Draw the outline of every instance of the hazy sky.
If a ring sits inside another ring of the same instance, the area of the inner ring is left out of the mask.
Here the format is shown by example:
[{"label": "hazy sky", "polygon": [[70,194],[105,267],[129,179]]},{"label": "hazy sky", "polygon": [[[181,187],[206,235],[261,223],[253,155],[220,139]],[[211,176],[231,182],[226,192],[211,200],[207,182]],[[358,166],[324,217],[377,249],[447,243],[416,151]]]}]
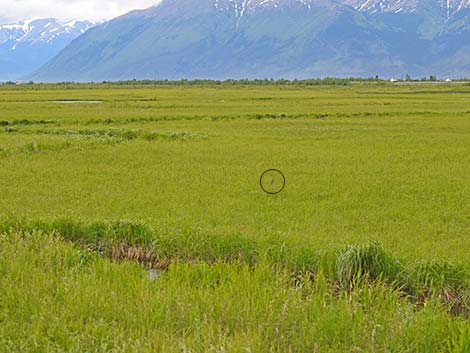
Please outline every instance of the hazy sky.
[{"label": "hazy sky", "polygon": [[64,20],[73,19],[87,19],[95,21],[109,19],[120,15],[134,9],[149,7],[159,2],[159,0],[0,0],[0,22],[11,22],[34,17],[52,17]]}]

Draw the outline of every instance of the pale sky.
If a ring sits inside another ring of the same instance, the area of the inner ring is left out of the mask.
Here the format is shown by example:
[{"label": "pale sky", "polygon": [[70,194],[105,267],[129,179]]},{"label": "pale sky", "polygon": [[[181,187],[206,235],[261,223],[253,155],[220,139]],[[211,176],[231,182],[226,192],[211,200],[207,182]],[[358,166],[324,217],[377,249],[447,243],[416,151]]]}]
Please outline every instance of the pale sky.
[{"label": "pale sky", "polygon": [[53,17],[61,20],[84,19],[95,21],[100,21],[110,19],[118,16],[134,9],[146,8],[156,4],[161,0],[0,0],[0,23],[14,22],[30,18],[42,18]]}]

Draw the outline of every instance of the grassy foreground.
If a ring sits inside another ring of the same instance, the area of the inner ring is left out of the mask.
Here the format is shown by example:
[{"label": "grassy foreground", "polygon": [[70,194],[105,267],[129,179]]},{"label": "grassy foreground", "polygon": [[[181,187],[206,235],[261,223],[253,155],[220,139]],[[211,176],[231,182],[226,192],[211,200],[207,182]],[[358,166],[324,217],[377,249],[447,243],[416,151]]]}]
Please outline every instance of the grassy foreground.
[{"label": "grassy foreground", "polygon": [[0,301],[0,350],[7,352],[43,351],[48,352],[262,352],[333,352],[344,351],[389,352],[468,352],[470,336],[469,324],[462,318],[451,318],[439,302],[431,300],[418,310],[404,298],[384,284],[376,282],[372,285],[360,285],[356,290],[334,293],[320,271],[314,281],[293,282],[288,272],[274,270],[269,264],[262,262],[252,267],[242,264],[212,263],[176,263],[154,281],[150,281],[141,267],[133,263],[116,264],[89,254],[46,234],[36,233],[19,236],[13,233],[0,237],[1,292]]},{"label": "grassy foreground", "polygon": [[[108,351],[119,352],[470,352],[470,141],[470,87],[462,85],[393,86],[356,83],[345,87],[263,86],[122,86],[104,85],[0,87],[0,347],[0,352]],[[260,173],[273,166],[282,170],[287,178],[287,189],[280,195],[268,196],[258,186]],[[159,269],[157,280],[150,281],[146,271],[151,266]]]}]

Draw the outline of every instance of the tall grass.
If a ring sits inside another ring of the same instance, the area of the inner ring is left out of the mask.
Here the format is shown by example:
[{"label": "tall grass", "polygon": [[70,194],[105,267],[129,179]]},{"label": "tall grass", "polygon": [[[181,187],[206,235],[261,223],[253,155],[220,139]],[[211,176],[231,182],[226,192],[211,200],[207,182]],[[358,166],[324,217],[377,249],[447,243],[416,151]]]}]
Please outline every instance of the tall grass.
[{"label": "tall grass", "polygon": [[65,243],[55,236],[36,231],[31,233],[11,232],[0,236],[0,351],[5,352],[159,352],[350,352],[439,352],[460,353],[467,352],[469,347],[468,322],[462,319],[450,317],[438,302],[431,300],[423,307],[417,309],[384,282],[378,281],[346,291],[335,292],[320,270],[314,282],[307,281],[301,286],[292,286],[289,271],[273,268],[272,264],[262,261],[253,266],[220,262],[208,263],[174,263],[154,281],[150,281],[141,267],[132,262],[114,263]]},{"label": "tall grass", "polygon": [[349,290],[372,283],[383,283],[420,305],[431,299],[438,299],[449,308],[452,313],[465,316],[470,314],[470,269],[444,262],[410,262],[406,263],[395,258],[378,242],[354,245],[327,252],[284,242],[274,238],[257,241],[237,236],[229,237],[202,237],[197,234],[174,233],[169,236],[156,232],[149,224],[127,221],[89,223],[71,219],[57,219],[52,221],[2,218],[0,222],[0,232],[40,232],[59,235],[63,240],[72,242],[81,248],[96,252],[106,257],[111,257],[116,246],[122,245],[142,247],[143,251],[148,251],[155,255],[156,259],[173,259],[174,261],[216,263],[220,262],[253,266],[263,263],[301,277],[306,273],[311,273],[310,280],[315,280],[317,273],[321,273],[332,284],[343,290]]}]

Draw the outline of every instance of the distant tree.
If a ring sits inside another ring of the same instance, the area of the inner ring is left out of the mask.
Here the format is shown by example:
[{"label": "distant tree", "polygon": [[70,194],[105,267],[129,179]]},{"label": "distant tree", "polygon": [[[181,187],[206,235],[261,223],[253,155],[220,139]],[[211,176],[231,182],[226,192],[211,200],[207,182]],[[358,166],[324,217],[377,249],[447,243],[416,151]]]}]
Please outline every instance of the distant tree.
[{"label": "distant tree", "polygon": [[437,81],[437,77],[434,75],[430,75],[429,80],[432,81]]},{"label": "distant tree", "polygon": [[410,75],[408,74],[406,74],[406,76],[405,80],[409,82],[410,81],[412,80]]}]

